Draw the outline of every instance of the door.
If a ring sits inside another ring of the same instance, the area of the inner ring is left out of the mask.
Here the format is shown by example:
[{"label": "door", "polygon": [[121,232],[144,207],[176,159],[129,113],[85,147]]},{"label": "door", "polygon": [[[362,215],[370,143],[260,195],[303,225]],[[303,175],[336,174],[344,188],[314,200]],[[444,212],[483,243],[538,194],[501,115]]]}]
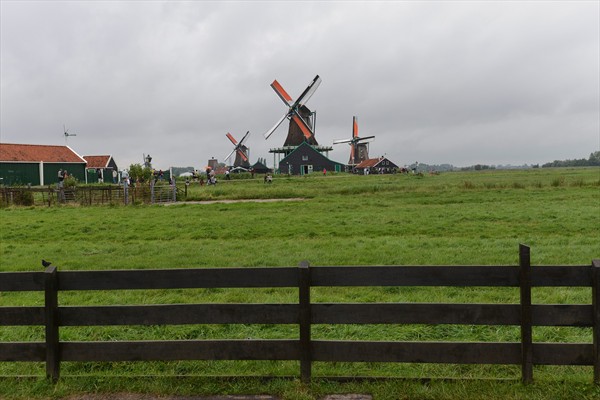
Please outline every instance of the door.
[{"label": "door", "polygon": [[313,165],[301,165],[300,172],[301,170],[301,175],[305,175],[309,174],[313,172]]}]

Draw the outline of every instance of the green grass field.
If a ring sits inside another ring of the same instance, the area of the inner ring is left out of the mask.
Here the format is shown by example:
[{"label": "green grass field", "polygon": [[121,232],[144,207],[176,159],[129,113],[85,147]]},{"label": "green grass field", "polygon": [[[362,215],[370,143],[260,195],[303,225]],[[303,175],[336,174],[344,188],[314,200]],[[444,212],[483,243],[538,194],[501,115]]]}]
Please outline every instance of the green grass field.
[{"label": "green grass field", "polygon": [[[584,265],[600,255],[600,168],[540,169],[513,171],[457,172],[438,175],[317,175],[306,177],[276,177],[272,185],[265,185],[261,179],[222,181],[215,187],[191,185],[187,200],[297,199],[283,202],[180,204],[168,206],[132,206],[7,208],[0,210],[0,271],[40,271],[42,257],[64,270],[297,266],[302,259],[318,265],[517,265],[519,242],[532,246],[532,265]],[[297,362],[167,362],[163,363],[64,363],[61,381],[55,386],[45,381],[43,364],[0,363],[0,398],[59,397],[85,392],[135,392],[169,394],[269,393],[288,399],[316,399],[325,394],[350,392],[371,393],[375,399],[441,399],[482,398],[546,399],[600,398],[600,390],[592,384],[592,367],[535,367],[535,384],[526,386],[520,384],[520,366],[470,366],[406,364],[316,363],[312,369],[316,380],[310,385],[283,378],[264,381],[253,376],[299,376]],[[298,337],[296,326],[214,326],[61,328],[62,340],[186,339]],[[313,329],[313,338],[369,340],[420,340],[517,341],[520,335],[517,327],[393,326],[320,326]],[[298,294],[292,290],[202,290],[109,292],[61,294],[60,304],[125,304],[207,302],[265,302],[294,301]],[[471,289],[373,288],[361,291],[342,289],[312,289],[314,301],[518,302],[518,291],[510,289]],[[590,303],[590,289],[534,289],[533,303]],[[535,328],[534,341],[591,342],[592,330],[571,328]],[[0,341],[43,340],[42,328],[0,327]],[[0,293],[0,306],[43,305],[43,295],[36,293]],[[358,376],[362,375],[410,379],[338,383],[322,380],[318,376]],[[213,378],[217,375],[239,377],[234,379]]]}]

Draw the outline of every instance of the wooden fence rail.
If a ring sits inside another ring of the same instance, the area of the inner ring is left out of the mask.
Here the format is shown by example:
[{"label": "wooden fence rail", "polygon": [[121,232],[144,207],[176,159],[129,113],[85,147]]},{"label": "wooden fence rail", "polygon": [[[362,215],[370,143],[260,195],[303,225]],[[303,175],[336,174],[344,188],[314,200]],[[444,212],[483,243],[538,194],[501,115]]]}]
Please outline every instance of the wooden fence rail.
[{"label": "wooden fence rail", "polygon": [[55,206],[61,204],[79,204],[84,206],[129,204],[140,203],[150,204],[176,202],[177,196],[181,196],[183,191],[174,185],[156,185],[150,184],[128,187],[126,188],[122,185],[83,185],[59,189],[51,186],[47,187],[0,187],[0,205],[9,206]]},{"label": "wooden fence rail", "polygon": [[[0,342],[0,362],[45,362],[47,376],[55,381],[59,378],[61,361],[238,360],[300,360],[300,378],[306,382],[311,380],[311,362],[388,362],[522,365],[522,381],[527,383],[533,381],[533,365],[586,365],[594,367],[594,381],[600,384],[600,259],[587,266],[531,266],[528,246],[520,245],[520,266],[431,266],[311,267],[305,261],[296,268],[251,268],[80,271],[59,271],[52,265],[43,272],[0,272],[0,292],[25,291],[45,291],[45,307],[0,307],[0,326],[45,326],[45,342]],[[59,306],[58,294],[65,291],[202,288],[261,288],[298,288],[298,304],[211,304],[72,306]],[[298,324],[298,339],[240,340],[198,340],[77,342],[60,340],[59,328],[71,326],[138,325],[179,325],[184,324]],[[520,326],[521,342],[421,342],[312,340],[311,327],[315,324],[447,324]],[[508,287],[520,288],[520,302],[516,304],[371,303],[311,303],[311,287],[413,286]],[[559,287],[592,287],[592,297],[589,304],[531,304],[532,287]],[[533,326],[593,327],[593,343],[537,343],[532,340]]]}]

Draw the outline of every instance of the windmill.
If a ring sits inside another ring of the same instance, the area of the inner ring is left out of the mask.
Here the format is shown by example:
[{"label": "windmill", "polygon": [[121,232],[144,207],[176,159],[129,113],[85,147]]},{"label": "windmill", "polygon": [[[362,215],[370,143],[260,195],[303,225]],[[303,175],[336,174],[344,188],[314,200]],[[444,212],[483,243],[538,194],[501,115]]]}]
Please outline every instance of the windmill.
[{"label": "windmill", "polygon": [[311,82],[298,98],[294,101],[277,80],[274,80],[271,86],[276,93],[288,108],[286,112],[276,124],[268,131],[263,135],[267,140],[286,118],[290,121],[288,133],[284,146],[298,146],[305,141],[312,145],[319,146],[314,135],[313,113],[304,105],[315,92],[321,82],[321,78],[317,75]]},{"label": "windmill", "polygon": [[246,169],[246,170],[250,168],[249,157],[249,149],[243,143],[249,134],[248,130],[239,142],[229,133],[226,134],[227,138],[231,141],[234,146],[234,148],[231,152],[225,159],[226,162],[235,152],[236,154],[235,161],[233,165],[234,168],[242,168]]},{"label": "windmill", "polygon": [[368,144],[375,136],[358,137],[358,128],[357,117],[353,116],[352,138],[348,139],[344,139],[336,140],[332,144],[349,143],[351,147],[350,157],[348,164],[353,166],[358,164],[363,161],[369,158],[368,155]]},{"label": "windmill", "polygon": [[65,143],[66,145],[68,141],[68,137],[73,136],[77,136],[76,134],[72,134],[68,133],[68,128],[67,130],[64,124],[63,127],[63,128],[65,140]]}]

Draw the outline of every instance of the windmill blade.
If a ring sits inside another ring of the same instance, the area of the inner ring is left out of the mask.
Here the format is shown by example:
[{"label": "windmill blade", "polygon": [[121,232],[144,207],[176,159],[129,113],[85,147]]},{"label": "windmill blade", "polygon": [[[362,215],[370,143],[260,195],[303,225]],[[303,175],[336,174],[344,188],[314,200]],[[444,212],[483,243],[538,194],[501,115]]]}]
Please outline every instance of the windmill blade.
[{"label": "windmill blade", "polygon": [[349,143],[353,141],[353,139],[341,139],[339,140],[334,140],[333,143],[334,144]]},{"label": "windmill blade", "polygon": [[263,135],[265,139],[268,139],[271,135],[279,126],[288,116],[288,113],[286,113],[272,128]]},{"label": "windmill blade", "polygon": [[225,161],[229,160],[232,155],[236,152],[237,148],[234,148],[228,156],[224,158]]},{"label": "windmill blade", "polygon": [[355,142],[369,141],[375,138],[375,136],[368,136],[366,137],[356,138]]},{"label": "windmill blade", "polygon": [[317,89],[321,82],[321,78],[317,75],[305,90],[298,98],[298,99],[295,103],[295,105],[303,106],[312,96]]},{"label": "windmill blade", "polygon": [[242,145],[245,140],[249,135],[250,132],[248,130],[245,135],[242,138],[239,143],[240,147]]},{"label": "windmill blade", "polygon": [[291,106],[293,102],[293,100],[291,97],[279,83],[277,80],[274,80],[271,86],[273,89],[281,99],[281,100],[289,106]]},{"label": "windmill blade", "polygon": [[227,133],[226,136],[234,145],[237,145],[238,143],[234,137],[229,133]]},{"label": "windmill blade", "polygon": [[356,159],[355,161],[355,144],[353,143],[351,143],[351,153],[350,158],[352,161],[352,163],[355,163]]},{"label": "windmill blade", "polygon": [[357,138],[358,136],[358,126],[357,117],[355,116],[353,116],[353,138]]},{"label": "windmill blade", "polygon": [[313,133],[309,126],[299,114],[296,110],[294,110],[294,114],[292,116],[292,120],[294,120],[306,138],[306,139],[310,139],[313,135]]},{"label": "windmill blade", "polygon": [[243,161],[248,161],[248,157],[246,155],[241,149],[237,149],[237,155],[238,153],[240,157],[241,157]]}]

